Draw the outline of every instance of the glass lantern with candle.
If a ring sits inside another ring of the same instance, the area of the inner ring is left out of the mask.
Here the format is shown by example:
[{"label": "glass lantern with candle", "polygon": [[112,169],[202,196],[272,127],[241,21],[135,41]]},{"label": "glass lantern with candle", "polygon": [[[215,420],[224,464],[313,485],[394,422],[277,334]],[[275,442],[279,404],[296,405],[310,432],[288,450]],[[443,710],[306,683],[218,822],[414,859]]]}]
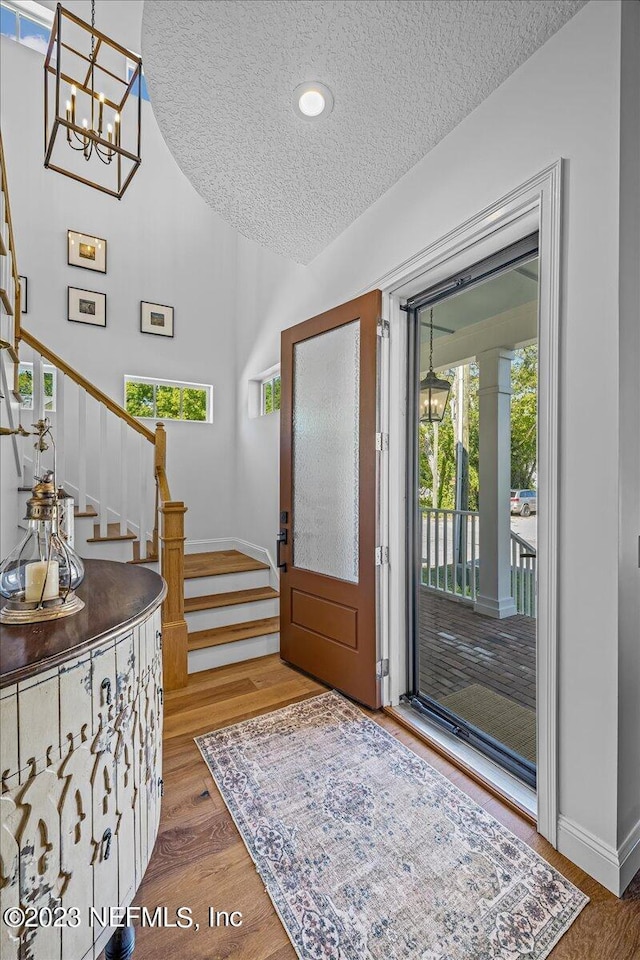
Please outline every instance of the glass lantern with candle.
[{"label": "glass lantern with candle", "polygon": [[0,622],[10,624],[35,622],[66,617],[83,609],[84,603],[74,592],[84,578],[84,566],[82,561],[58,530],[58,516],[59,504],[53,470],[36,479],[31,498],[27,502],[27,533],[23,540],[0,566],[0,595],[7,601],[0,611]]}]

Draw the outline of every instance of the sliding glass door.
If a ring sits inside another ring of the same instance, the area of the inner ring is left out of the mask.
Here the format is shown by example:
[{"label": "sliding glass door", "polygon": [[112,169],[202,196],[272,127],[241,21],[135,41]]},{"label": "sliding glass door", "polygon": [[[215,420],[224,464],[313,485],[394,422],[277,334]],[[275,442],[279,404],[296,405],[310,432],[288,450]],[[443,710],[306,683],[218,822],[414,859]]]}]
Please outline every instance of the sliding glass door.
[{"label": "sliding glass door", "polygon": [[[535,786],[536,756],[536,605],[538,256],[537,233],[409,301],[406,306],[413,336],[411,372],[413,470],[410,483],[411,569],[410,613],[414,706],[503,765],[528,783]],[[447,381],[450,389],[441,413],[447,386],[434,387],[435,381]]]}]

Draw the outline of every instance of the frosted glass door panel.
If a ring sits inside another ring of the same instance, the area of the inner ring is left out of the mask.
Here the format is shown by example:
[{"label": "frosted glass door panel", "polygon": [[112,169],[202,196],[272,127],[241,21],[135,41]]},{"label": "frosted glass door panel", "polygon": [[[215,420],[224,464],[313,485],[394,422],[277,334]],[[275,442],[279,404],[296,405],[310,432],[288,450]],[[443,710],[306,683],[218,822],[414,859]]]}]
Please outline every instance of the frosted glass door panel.
[{"label": "frosted glass door panel", "polygon": [[359,418],[360,321],[354,321],[294,345],[293,388],[293,564],[297,567],[354,583],[358,583],[359,551]]}]

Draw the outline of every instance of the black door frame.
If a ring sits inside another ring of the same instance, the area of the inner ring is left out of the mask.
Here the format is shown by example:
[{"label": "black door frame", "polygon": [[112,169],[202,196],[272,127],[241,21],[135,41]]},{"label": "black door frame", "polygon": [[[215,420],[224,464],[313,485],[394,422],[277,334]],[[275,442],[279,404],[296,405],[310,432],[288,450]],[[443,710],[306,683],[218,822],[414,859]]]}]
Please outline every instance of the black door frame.
[{"label": "black door frame", "polygon": [[448,279],[413,296],[400,308],[407,313],[408,326],[407,443],[407,513],[406,517],[407,533],[407,634],[409,646],[409,693],[401,698],[422,715],[433,721],[461,740],[474,747],[531,787],[536,789],[536,765],[517,754],[488,734],[459,717],[419,690],[419,646],[417,632],[421,563],[418,489],[419,471],[418,417],[420,366],[420,325],[417,314],[425,307],[433,305],[540,255],[537,231],[495,254],[453,275]]}]

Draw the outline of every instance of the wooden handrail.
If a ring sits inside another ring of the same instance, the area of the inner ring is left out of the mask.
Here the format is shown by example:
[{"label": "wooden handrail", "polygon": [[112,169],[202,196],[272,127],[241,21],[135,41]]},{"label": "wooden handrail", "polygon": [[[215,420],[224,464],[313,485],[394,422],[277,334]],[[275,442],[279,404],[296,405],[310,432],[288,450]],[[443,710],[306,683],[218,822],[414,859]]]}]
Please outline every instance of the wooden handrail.
[{"label": "wooden handrail", "polygon": [[42,356],[82,388],[97,401],[105,406],[115,415],[126,422],[131,428],[135,430],[151,443],[155,445],[156,435],[151,430],[142,424],[122,407],[90,382],[64,360],[47,347],[24,328],[20,329],[20,339]]},{"label": "wooden handrail", "polygon": [[159,499],[161,504],[171,502],[171,496],[166,474],[163,468],[156,468],[156,478],[158,482],[159,494]]},{"label": "wooden handrail", "polygon": [[6,164],[2,136],[0,131],[0,173],[1,181],[0,186],[5,198],[5,216],[8,227],[9,243],[9,251],[11,255],[11,264],[14,283],[14,347],[17,352],[20,335],[21,319],[21,296],[20,281],[16,258],[16,252],[11,215]]}]

